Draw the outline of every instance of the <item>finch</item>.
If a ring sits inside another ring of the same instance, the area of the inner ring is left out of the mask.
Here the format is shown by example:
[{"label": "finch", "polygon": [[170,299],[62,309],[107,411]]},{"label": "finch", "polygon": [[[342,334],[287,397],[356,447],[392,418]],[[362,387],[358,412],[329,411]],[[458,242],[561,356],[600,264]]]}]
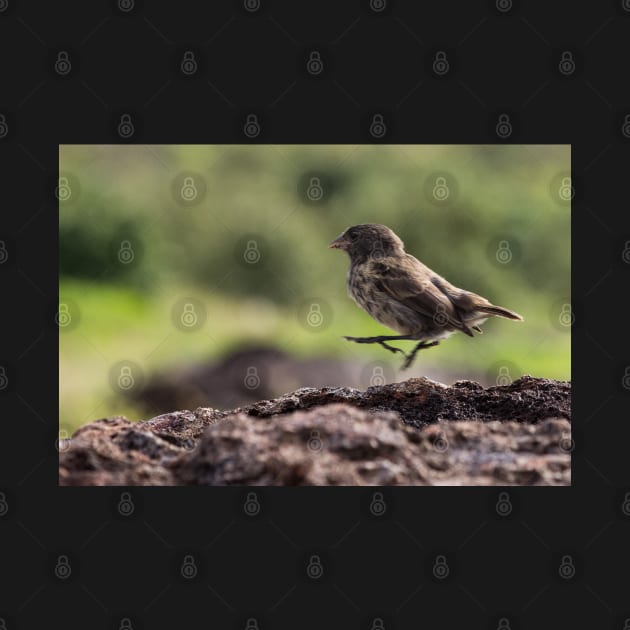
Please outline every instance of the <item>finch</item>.
[{"label": "finch", "polygon": [[[481,326],[488,317],[496,316],[523,321],[522,316],[506,308],[494,305],[479,295],[456,287],[405,251],[403,241],[388,227],[378,224],[363,224],[348,227],[329,247],[346,251],[351,259],[347,285],[349,294],[357,304],[381,324],[399,333],[394,336],[362,337],[344,337],[350,341],[361,343],[378,343],[392,352],[401,352],[405,357],[403,370],[410,366],[419,350],[433,346],[458,331],[472,337],[474,331],[481,333]],[[392,340],[417,340],[418,343],[410,354],[385,343]]]}]

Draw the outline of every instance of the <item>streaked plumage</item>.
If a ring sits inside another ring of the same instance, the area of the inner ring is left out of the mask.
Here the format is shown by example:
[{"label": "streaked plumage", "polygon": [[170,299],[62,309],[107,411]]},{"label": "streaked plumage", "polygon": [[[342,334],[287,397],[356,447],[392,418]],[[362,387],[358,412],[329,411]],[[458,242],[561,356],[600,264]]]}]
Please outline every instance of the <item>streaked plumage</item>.
[{"label": "streaked plumage", "polygon": [[[419,348],[433,345],[458,331],[473,337],[473,331],[481,333],[481,326],[489,316],[498,316],[516,320],[524,319],[518,314],[505,308],[493,305],[486,299],[472,292],[458,288],[405,251],[403,242],[394,232],[385,226],[376,224],[364,224],[350,227],[332,243],[331,247],[342,249],[349,254],[351,263],[348,275],[348,290],[351,297],[378,322],[398,332],[402,338],[421,341],[411,355],[411,360]],[[361,343],[380,343],[391,350],[399,352],[376,338],[348,338]]]}]

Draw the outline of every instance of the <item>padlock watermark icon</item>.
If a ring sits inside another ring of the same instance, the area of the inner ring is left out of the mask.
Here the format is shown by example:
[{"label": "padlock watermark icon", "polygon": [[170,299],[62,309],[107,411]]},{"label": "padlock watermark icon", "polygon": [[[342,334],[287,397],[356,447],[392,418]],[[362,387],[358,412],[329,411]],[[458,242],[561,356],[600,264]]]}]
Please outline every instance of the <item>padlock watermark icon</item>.
[{"label": "padlock watermark icon", "polygon": [[198,573],[198,569],[193,556],[191,555],[185,555],[180,570],[182,577],[188,580],[194,579]]},{"label": "padlock watermark icon", "polygon": [[319,296],[311,296],[300,303],[297,309],[297,320],[301,327],[312,334],[320,333],[328,328],[332,323],[334,313],[330,305]]},{"label": "padlock watermark icon", "polygon": [[457,199],[459,192],[459,184],[456,177],[451,172],[445,171],[435,171],[427,175],[422,184],[422,188],[427,201],[432,204],[439,207],[444,207],[452,205]]},{"label": "padlock watermark icon", "polygon": [[309,53],[309,57],[306,66],[307,71],[310,75],[314,76],[318,76],[323,72],[324,66],[321,56],[319,51],[314,50]]},{"label": "padlock watermark icon", "polygon": [[307,443],[307,447],[310,451],[315,452],[320,452],[323,448],[323,442],[321,438],[318,430],[312,430],[308,439]]},{"label": "padlock watermark icon", "polygon": [[442,176],[436,177],[432,192],[434,199],[440,202],[446,201],[450,195],[450,190],[446,178]]},{"label": "padlock watermark icon", "polygon": [[183,200],[189,202],[193,201],[197,198],[198,194],[198,190],[195,184],[194,178],[191,176],[189,176],[184,178],[182,186],[180,190],[180,195]]},{"label": "padlock watermark icon", "polygon": [[256,138],[260,134],[261,130],[260,124],[258,118],[256,114],[248,114],[244,125],[243,130],[244,134],[249,138]]},{"label": "padlock watermark icon", "polygon": [[129,492],[122,492],[119,501],[117,505],[117,510],[120,515],[126,517],[131,516],[135,510],[135,506]]},{"label": "padlock watermark icon", "polygon": [[369,130],[371,136],[377,139],[379,139],[385,136],[387,132],[387,128],[382,114],[375,114],[372,118]]},{"label": "padlock watermark icon", "polygon": [[182,73],[187,76],[191,76],[195,74],[198,69],[198,64],[194,52],[190,50],[184,52],[182,60],[180,64],[180,68]]},{"label": "padlock watermark icon", "polygon": [[250,366],[247,370],[246,374],[244,378],[244,384],[247,389],[252,390],[257,389],[260,385],[261,381],[256,367]]},{"label": "padlock watermark icon", "polygon": [[307,315],[307,322],[309,326],[315,328],[319,328],[324,322],[324,317],[321,310],[321,305],[317,303],[312,303],[310,307],[309,311]]},{"label": "padlock watermark icon", "polygon": [[0,264],[3,264],[7,262],[9,256],[7,248],[6,243],[4,240],[0,240]]},{"label": "padlock watermark icon", "polygon": [[376,13],[379,13],[385,10],[387,6],[387,0],[370,0],[369,5],[371,10]]},{"label": "padlock watermark icon", "polygon": [[558,69],[561,74],[565,76],[570,76],[576,71],[576,66],[573,54],[571,51],[566,50],[561,53],[560,60],[558,65]]},{"label": "padlock watermark icon", "polygon": [[574,187],[572,183],[571,177],[563,177],[560,185],[558,189],[558,195],[561,201],[566,202],[571,201],[575,195],[575,191]]},{"label": "padlock watermark icon", "polygon": [[624,248],[622,252],[622,259],[624,263],[629,264],[630,264],[630,241],[626,241]]},{"label": "padlock watermark icon", "polygon": [[127,391],[133,388],[135,384],[135,380],[133,376],[132,371],[130,366],[121,366],[120,371],[118,378],[118,387],[123,390]]},{"label": "padlock watermark icon", "polygon": [[512,251],[510,247],[509,241],[505,240],[498,241],[499,242],[495,256],[496,260],[501,264],[509,264],[512,260],[513,256]]},{"label": "padlock watermark icon", "polygon": [[371,256],[372,259],[378,261],[382,260],[385,256],[385,254],[382,241],[376,240],[373,246]]},{"label": "padlock watermark icon", "polygon": [[445,326],[448,321],[448,316],[445,310],[445,307],[440,303],[437,307],[432,317],[434,323],[439,326]]},{"label": "padlock watermark icon", "polygon": [[249,516],[255,516],[259,514],[261,507],[257,495],[253,492],[248,493],[245,501],[243,507],[245,514]]},{"label": "padlock watermark icon", "polygon": [[8,375],[7,375],[5,366],[0,366],[0,391],[7,389],[9,385],[9,380]]},{"label": "padlock watermark icon", "polygon": [[175,328],[186,333],[192,333],[201,329],[204,325],[207,318],[207,311],[204,302],[192,296],[184,296],[173,304],[171,312],[171,319]]},{"label": "padlock watermark icon", "polygon": [[257,264],[261,258],[261,254],[256,240],[252,239],[247,241],[245,250],[243,254],[243,258],[245,262],[251,265]]},{"label": "padlock watermark icon", "polygon": [[307,198],[311,201],[321,201],[324,195],[324,190],[319,177],[313,177],[309,179],[309,184],[306,191]]},{"label": "padlock watermark icon", "polygon": [[115,393],[119,394],[133,390],[137,391],[142,388],[144,381],[144,376],[140,365],[130,360],[123,360],[112,365],[109,371],[109,380],[110,386]]},{"label": "padlock watermark icon", "polygon": [[509,494],[506,492],[500,492],[495,506],[495,509],[498,515],[504,517],[510,515],[513,509]]},{"label": "padlock watermark icon", "polygon": [[59,555],[54,569],[54,573],[57,578],[61,580],[66,580],[71,577],[72,571],[70,563],[67,555]]},{"label": "padlock watermark icon", "polygon": [[374,366],[371,377],[369,382],[371,387],[376,387],[380,386],[385,385],[386,381],[384,371],[382,366]]},{"label": "padlock watermark icon", "polygon": [[439,453],[443,453],[447,451],[449,447],[448,441],[444,432],[440,431],[434,439],[432,445],[435,451]]},{"label": "padlock watermark icon", "polygon": [[625,114],[623,123],[621,127],[621,132],[624,137],[628,139],[630,139],[630,114]]},{"label": "padlock watermark icon", "polygon": [[127,139],[133,136],[135,132],[135,127],[132,121],[130,114],[122,114],[120,118],[119,123],[117,129],[119,136],[124,139]]},{"label": "padlock watermark icon", "polygon": [[170,188],[172,197],[176,204],[185,207],[197,206],[204,198],[207,192],[207,186],[206,179],[201,173],[189,170],[179,172],[171,181]]},{"label": "padlock watermark icon", "polygon": [[54,66],[55,71],[58,75],[62,76],[66,76],[70,73],[72,69],[72,65],[67,51],[61,51],[57,54]]},{"label": "padlock watermark icon", "polygon": [[496,0],[496,1],[495,5],[498,11],[502,13],[506,13],[512,10],[513,6],[513,4],[512,0]]},{"label": "padlock watermark icon", "polygon": [[135,8],[135,0],[118,0],[117,4],[120,11],[127,13],[131,11]]},{"label": "padlock watermark icon", "polygon": [[55,441],[55,447],[58,452],[67,452],[70,448],[72,442],[68,435],[68,431],[64,429],[60,429],[58,433],[58,437]]},{"label": "padlock watermark icon", "polygon": [[72,316],[69,307],[67,303],[61,302],[58,307],[58,310],[55,316],[55,320],[57,325],[62,328],[66,328],[68,326],[72,323]]},{"label": "padlock watermark icon", "polygon": [[439,580],[443,580],[447,578],[450,573],[450,569],[448,565],[446,557],[443,555],[437,555],[433,565],[432,572],[435,578]]},{"label": "padlock watermark icon", "polygon": [[571,303],[562,304],[560,312],[558,316],[558,321],[560,325],[566,328],[570,327],[574,324],[575,318],[574,314],[571,307]]},{"label": "padlock watermark icon", "polygon": [[449,72],[450,68],[450,64],[447,58],[446,52],[441,50],[436,52],[433,60],[432,67],[434,74],[440,76],[444,76]]},{"label": "padlock watermark icon", "polygon": [[181,324],[187,328],[191,328],[197,325],[199,319],[194,306],[190,301],[184,304],[182,313],[180,318]]},{"label": "padlock watermark icon", "polygon": [[323,575],[323,568],[320,556],[316,555],[311,555],[309,561],[306,571],[308,577],[314,580],[320,579]]},{"label": "padlock watermark icon", "polygon": [[120,245],[117,256],[119,261],[123,264],[128,264],[132,263],[135,257],[135,253],[132,247],[131,242],[127,240],[123,240]]},{"label": "padlock watermark icon", "polygon": [[504,139],[508,138],[512,135],[513,131],[513,127],[511,122],[510,117],[507,113],[503,113],[498,116],[496,125],[495,126],[495,132],[498,137]]},{"label": "padlock watermark icon", "polygon": [[495,381],[497,386],[507,386],[512,383],[512,379],[510,374],[509,367],[504,365],[499,367],[497,376]]},{"label": "padlock watermark icon", "polygon": [[374,492],[370,505],[370,511],[372,515],[377,516],[382,516],[386,511],[387,507],[381,492]]},{"label": "padlock watermark icon", "polygon": [[243,4],[245,10],[252,13],[257,11],[259,10],[261,5],[260,0],[244,0]]},{"label": "padlock watermark icon", "polygon": [[574,450],[575,446],[574,440],[572,438],[570,432],[562,432],[558,445],[561,450],[566,453],[570,453]]},{"label": "padlock watermark icon", "polygon": [[64,176],[60,176],[58,179],[58,183],[55,189],[55,195],[57,199],[61,202],[65,202],[71,199],[72,193],[72,189],[69,182],[68,178]]}]

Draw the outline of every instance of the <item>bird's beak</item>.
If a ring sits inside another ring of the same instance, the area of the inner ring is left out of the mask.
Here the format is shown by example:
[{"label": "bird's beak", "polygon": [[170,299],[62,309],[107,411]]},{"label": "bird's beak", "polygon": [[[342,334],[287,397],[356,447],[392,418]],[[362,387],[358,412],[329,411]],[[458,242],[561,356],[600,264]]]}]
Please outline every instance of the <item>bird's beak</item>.
[{"label": "bird's beak", "polygon": [[343,234],[342,234],[331,243],[330,243],[329,247],[332,248],[340,249],[345,250],[347,249],[348,243],[345,239]]}]

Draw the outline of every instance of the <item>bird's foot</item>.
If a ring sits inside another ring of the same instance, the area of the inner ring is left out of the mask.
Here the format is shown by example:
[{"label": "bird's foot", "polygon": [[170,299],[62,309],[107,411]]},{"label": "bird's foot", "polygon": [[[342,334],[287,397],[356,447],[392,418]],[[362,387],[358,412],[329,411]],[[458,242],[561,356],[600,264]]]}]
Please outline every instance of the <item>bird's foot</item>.
[{"label": "bird's foot", "polygon": [[407,357],[407,355],[402,349],[391,346],[386,343],[387,339],[388,340],[408,339],[404,336],[388,336],[366,337],[358,337],[344,336],[345,339],[351,341],[358,343],[378,343],[378,344],[394,353],[400,353]]},{"label": "bird's foot", "polygon": [[417,353],[422,349],[424,349],[438,345],[440,341],[434,341],[432,342],[422,342],[418,343],[411,353],[405,355],[405,360],[401,368],[403,371],[409,368],[413,362]]},{"label": "bird's foot", "polygon": [[378,342],[381,346],[389,350],[394,353],[400,353],[406,356],[406,354],[402,349],[394,347],[389,345],[385,342],[383,341],[379,341],[381,342]]}]

